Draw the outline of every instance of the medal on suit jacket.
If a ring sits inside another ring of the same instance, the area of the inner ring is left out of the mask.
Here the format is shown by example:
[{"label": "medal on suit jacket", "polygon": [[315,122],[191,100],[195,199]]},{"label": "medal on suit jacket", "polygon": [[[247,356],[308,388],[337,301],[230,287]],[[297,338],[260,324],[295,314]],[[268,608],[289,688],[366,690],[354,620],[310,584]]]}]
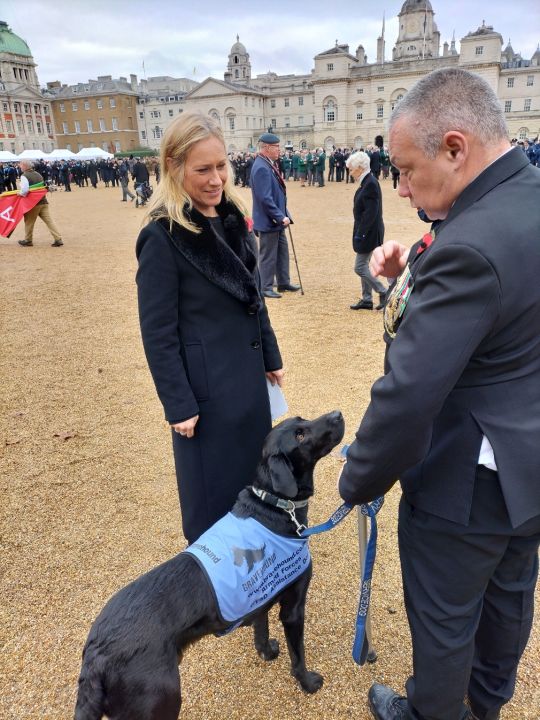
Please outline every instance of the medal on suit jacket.
[{"label": "medal on suit jacket", "polygon": [[386,332],[390,338],[394,339],[396,335],[411,294],[414,287],[414,278],[411,268],[420,255],[432,244],[435,238],[435,231],[433,228],[430,233],[425,234],[418,246],[415,255],[410,258],[401,274],[398,277],[386,301],[383,317],[384,327]]}]

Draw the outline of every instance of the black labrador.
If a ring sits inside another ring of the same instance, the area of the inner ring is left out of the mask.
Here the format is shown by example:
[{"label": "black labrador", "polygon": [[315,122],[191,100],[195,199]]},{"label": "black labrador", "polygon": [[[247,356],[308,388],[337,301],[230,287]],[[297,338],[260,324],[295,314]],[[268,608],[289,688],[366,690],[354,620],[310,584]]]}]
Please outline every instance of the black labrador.
[{"label": "black labrador", "polygon": [[[187,552],[183,552],[135,580],[110,599],[93,624],[84,649],[74,720],[101,720],[103,715],[112,720],[177,720],[181,704],[179,665],[185,648],[205,635],[225,633],[230,625],[220,614],[215,595],[199,562]],[[252,485],[241,491],[231,513],[238,518],[252,518],[278,535],[297,538],[303,526],[307,525],[307,501],[313,494],[313,472],[317,461],[328,454],[343,438],[344,421],[340,411],[334,411],[309,422],[299,417],[287,419],[276,426],[267,436]],[[268,611],[278,601],[291,662],[291,672],[305,692],[314,693],[323,685],[322,675],[306,669],[304,647],[304,620],[306,596],[312,573],[310,561],[298,578],[293,580],[271,600],[241,620],[238,624],[254,626],[254,646],[263,660],[274,660],[279,652],[278,642],[269,637]],[[262,556],[248,553],[243,559],[234,548],[234,562],[254,565]],[[263,546],[262,555],[269,551]]]}]

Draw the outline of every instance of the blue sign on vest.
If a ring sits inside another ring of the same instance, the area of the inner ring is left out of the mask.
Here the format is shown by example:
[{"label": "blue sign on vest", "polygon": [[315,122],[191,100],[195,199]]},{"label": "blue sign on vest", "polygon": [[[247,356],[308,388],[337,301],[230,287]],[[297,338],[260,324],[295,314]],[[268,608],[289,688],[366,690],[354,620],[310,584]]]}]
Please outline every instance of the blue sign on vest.
[{"label": "blue sign on vest", "polygon": [[309,566],[311,560],[307,539],[279,536],[252,518],[241,519],[230,513],[216,523],[195,542],[183,551],[192,555],[204,570],[214,590],[220,614],[224,621],[234,623],[261,607],[299,577]]}]

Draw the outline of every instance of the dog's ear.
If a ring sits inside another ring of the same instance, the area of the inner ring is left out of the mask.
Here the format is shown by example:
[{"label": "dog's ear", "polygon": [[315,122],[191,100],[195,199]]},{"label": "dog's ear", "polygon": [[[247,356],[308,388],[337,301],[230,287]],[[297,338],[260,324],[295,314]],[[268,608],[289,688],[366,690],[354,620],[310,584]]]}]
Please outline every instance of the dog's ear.
[{"label": "dog's ear", "polygon": [[288,498],[292,498],[296,497],[298,490],[296,481],[292,471],[292,467],[286,456],[282,453],[273,454],[268,457],[268,465],[272,486],[275,492]]}]

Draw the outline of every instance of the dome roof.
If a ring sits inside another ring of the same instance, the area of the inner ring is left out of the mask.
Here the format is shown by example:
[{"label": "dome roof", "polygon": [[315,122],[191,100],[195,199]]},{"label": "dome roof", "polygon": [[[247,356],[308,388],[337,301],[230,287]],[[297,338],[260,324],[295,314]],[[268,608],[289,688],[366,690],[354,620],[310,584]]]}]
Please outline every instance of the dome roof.
[{"label": "dome roof", "polygon": [[400,15],[408,12],[421,11],[426,11],[433,13],[433,9],[429,0],[406,0],[403,5],[401,10]]},{"label": "dome roof", "polygon": [[0,21],[0,53],[11,53],[28,57],[32,57],[32,54],[26,42],[11,31],[8,25],[5,21]]},{"label": "dome roof", "polygon": [[230,54],[237,54],[246,55],[247,51],[245,47],[242,43],[239,42],[239,37],[237,34],[237,39],[236,43],[233,44],[231,48]]}]

